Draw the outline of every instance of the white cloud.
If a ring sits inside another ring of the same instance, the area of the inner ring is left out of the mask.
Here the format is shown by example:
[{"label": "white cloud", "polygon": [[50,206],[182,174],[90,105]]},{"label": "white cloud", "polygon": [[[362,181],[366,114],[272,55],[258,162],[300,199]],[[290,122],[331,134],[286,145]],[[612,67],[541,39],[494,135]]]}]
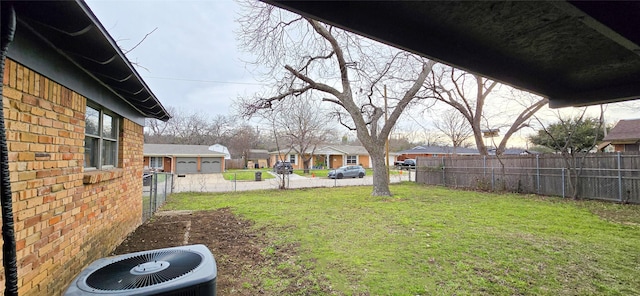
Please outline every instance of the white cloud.
[{"label": "white cloud", "polygon": [[137,70],[163,105],[178,107],[191,111],[212,110],[217,114],[226,114],[233,99],[240,95],[248,94],[247,90],[258,88],[254,85],[234,83],[257,83],[251,74],[247,72],[241,59],[242,53],[238,51],[234,31],[236,25],[234,18],[240,7],[233,1],[97,1],[91,0],[86,2],[104,26],[121,47],[130,49],[150,32],[156,28],[142,43],[127,55],[129,59],[147,69],[139,68]]}]

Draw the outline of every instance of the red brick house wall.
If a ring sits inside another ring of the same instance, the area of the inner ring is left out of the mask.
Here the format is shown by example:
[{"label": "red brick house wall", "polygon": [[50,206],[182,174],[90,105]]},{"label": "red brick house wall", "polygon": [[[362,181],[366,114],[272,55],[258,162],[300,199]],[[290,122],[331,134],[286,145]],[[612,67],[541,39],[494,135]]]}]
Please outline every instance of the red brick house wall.
[{"label": "red brick house wall", "polygon": [[[125,118],[120,122],[119,141],[119,157],[116,169],[84,172],[84,122],[87,99],[51,80],[7,58],[3,80],[3,98],[9,153],[9,162],[17,247],[19,295],[59,295],[79,272],[89,263],[108,254],[132,231],[141,223],[142,211],[143,127]],[[0,280],[4,281],[4,272],[0,266]]]}]

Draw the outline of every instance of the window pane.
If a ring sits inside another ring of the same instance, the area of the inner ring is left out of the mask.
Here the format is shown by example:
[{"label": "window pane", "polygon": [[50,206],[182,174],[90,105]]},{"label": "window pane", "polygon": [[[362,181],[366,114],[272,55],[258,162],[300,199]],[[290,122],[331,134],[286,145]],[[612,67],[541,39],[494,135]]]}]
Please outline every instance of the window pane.
[{"label": "window pane", "polygon": [[103,114],[102,130],[104,139],[105,138],[114,139],[116,138],[116,120],[114,120],[112,116],[105,114]]},{"label": "window pane", "polygon": [[86,107],[85,120],[85,133],[91,135],[99,136],[99,111],[95,109],[88,106]]},{"label": "window pane", "polygon": [[290,158],[289,162],[294,163],[295,163],[296,157],[296,155],[292,154],[291,156],[290,154]]},{"label": "window pane", "polygon": [[85,154],[84,167],[98,167],[99,145],[98,147],[99,140],[98,138],[90,137],[86,137],[85,135],[85,144],[84,148],[85,150]]},{"label": "window pane", "polygon": [[153,168],[162,168],[163,165],[162,161],[162,157],[151,157],[150,160],[150,167]]},{"label": "window pane", "polygon": [[110,165],[115,166],[116,164],[117,146],[115,141],[103,140],[102,161],[102,165]]}]

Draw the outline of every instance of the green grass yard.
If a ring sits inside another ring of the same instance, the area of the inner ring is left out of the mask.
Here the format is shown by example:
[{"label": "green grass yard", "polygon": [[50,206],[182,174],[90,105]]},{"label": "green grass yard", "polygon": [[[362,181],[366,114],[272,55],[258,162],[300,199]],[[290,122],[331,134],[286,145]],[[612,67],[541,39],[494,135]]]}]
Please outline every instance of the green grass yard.
[{"label": "green grass yard", "polygon": [[222,173],[225,180],[234,181],[232,180],[243,181],[255,181],[255,173],[259,171],[263,180],[276,178],[269,173],[270,169],[232,169],[234,170],[229,170],[223,173]]},{"label": "green grass yard", "polygon": [[[391,186],[394,198],[370,197],[371,186],[206,194],[189,193],[172,195],[163,210],[207,210],[229,207],[238,215],[255,222],[256,229],[265,229],[275,244],[296,244],[299,249],[299,263],[311,267],[316,276],[328,282],[338,293],[351,295],[640,295],[640,206],[623,205],[590,201],[575,201],[544,197],[459,191],[438,187],[428,187],[409,182]],[[264,277],[265,290],[286,279]]]}]

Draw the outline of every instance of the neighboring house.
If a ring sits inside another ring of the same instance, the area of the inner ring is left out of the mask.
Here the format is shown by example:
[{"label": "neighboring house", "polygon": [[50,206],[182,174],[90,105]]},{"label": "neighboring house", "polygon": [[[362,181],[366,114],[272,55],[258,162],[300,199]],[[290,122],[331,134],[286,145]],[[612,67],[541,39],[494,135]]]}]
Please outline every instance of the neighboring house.
[{"label": "neighboring house", "polygon": [[248,153],[247,160],[247,167],[250,168],[266,168],[270,167],[269,163],[270,159],[268,150],[256,149],[250,149]]},{"label": "neighboring house", "polygon": [[94,260],[108,256],[142,221],[143,128],[146,117],[167,120],[170,116],[86,4],[81,1],[2,1],[2,41],[11,30],[3,25],[14,7],[17,20],[14,40],[9,44],[2,80],[3,109],[5,120],[17,255],[18,291],[20,295],[61,295],[76,275]]},{"label": "neighboring house", "polygon": [[[309,165],[312,168],[337,168],[346,165],[361,165],[366,168],[372,168],[372,162],[366,149],[362,146],[340,145],[329,145],[317,148],[314,152]],[[273,164],[277,161],[283,160],[291,162],[295,170],[304,168],[303,157],[292,150],[281,150],[279,151],[270,152],[270,163]]]},{"label": "neighboring house", "polygon": [[227,159],[231,159],[231,156],[229,151],[227,147],[220,144],[215,144],[211,146],[210,145],[209,150],[221,153],[225,155],[224,158]]},{"label": "neighboring house", "polygon": [[312,159],[314,164],[321,165],[327,168],[336,168],[347,165],[361,165],[365,168],[372,168],[372,162],[367,150],[362,146],[340,145],[331,145],[322,147],[316,150]]},{"label": "neighboring house", "polygon": [[625,152],[632,151],[636,152],[640,151],[640,119],[631,119],[629,120],[620,120],[609,132],[604,138],[602,143],[597,147],[601,150],[609,145],[613,145],[615,152]]},{"label": "neighboring house", "polygon": [[461,147],[439,146],[431,146],[425,145],[423,146],[417,146],[411,149],[401,151],[397,152],[399,155],[398,160],[410,159],[414,159],[418,157],[439,157],[449,155],[479,155],[478,149],[467,148]]},{"label": "neighboring house", "polygon": [[[304,165],[301,156],[296,153],[293,149],[284,149],[282,150],[269,152],[269,164],[272,168],[277,162],[281,161],[290,162],[294,169],[302,169]],[[311,163],[310,166],[314,166]]]},{"label": "neighboring house", "polygon": [[167,144],[144,144],[144,166],[150,170],[163,171],[178,174],[197,174],[220,173],[225,170],[224,161],[226,154],[223,152],[213,151],[213,146],[203,145],[189,145]]},{"label": "neighboring house", "polygon": [[[502,155],[532,155],[541,154],[540,152],[519,148],[508,148],[503,151]],[[489,148],[488,151],[489,155],[495,155],[496,148]]]}]

